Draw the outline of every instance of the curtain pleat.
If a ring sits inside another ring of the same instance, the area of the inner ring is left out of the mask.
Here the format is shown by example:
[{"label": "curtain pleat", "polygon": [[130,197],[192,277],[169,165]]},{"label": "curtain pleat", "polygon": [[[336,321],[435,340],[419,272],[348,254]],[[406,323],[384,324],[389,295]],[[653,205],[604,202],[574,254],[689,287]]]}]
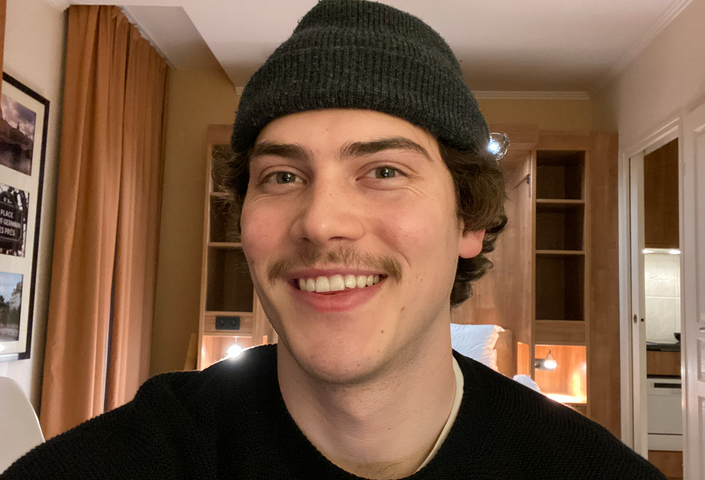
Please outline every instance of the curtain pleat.
[{"label": "curtain pleat", "polygon": [[[111,409],[123,404],[131,399],[139,386],[149,374],[149,346],[151,342],[151,322],[142,321],[152,317],[156,277],[159,224],[149,219],[159,218],[163,171],[163,126],[167,71],[166,65],[151,45],[142,38],[132,38],[127,76],[124,127],[123,173],[121,177],[117,251],[115,270],[115,283],[108,377],[106,388],[106,408]],[[145,82],[153,78],[161,78],[162,82]]]},{"label": "curtain pleat", "polygon": [[[143,337],[151,331],[152,308],[142,306],[124,306],[132,302],[153,303],[153,287],[145,284],[155,274],[143,271],[156,268],[156,259],[141,258],[133,269],[131,255],[123,252],[132,239],[129,234],[137,229],[151,233],[155,238],[139,240],[145,252],[149,252],[157,236],[153,224],[159,224],[158,209],[150,206],[154,192],[161,192],[162,150],[154,150],[143,145],[162,142],[163,130],[151,127],[162,123],[164,96],[167,68],[163,61],[140,52],[150,47],[116,6],[70,6],[61,151],[52,278],[40,419],[46,438],[52,437],[104,411],[106,405],[115,406],[129,399],[136,389],[135,380],[119,380],[114,376],[126,376],[129,365],[124,359],[148,357],[149,343]],[[119,282],[132,276],[142,276],[142,295],[128,296]],[[114,317],[122,319],[138,310],[139,315],[127,321],[114,321],[111,333],[111,308],[113,289],[118,302]],[[106,403],[106,385],[118,385],[122,383],[121,395],[111,395]],[[155,173],[147,178],[134,172],[146,168]],[[135,330],[142,332],[134,344],[128,333]],[[144,367],[139,367],[135,378],[145,380]],[[111,339],[111,363],[107,362],[109,335]],[[144,215],[144,211],[152,212],[157,218]],[[154,67],[150,68],[140,65],[145,61]],[[157,115],[158,119],[147,118],[147,114]],[[144,193],[148,206],[141,203]],[[159,106],[146,104],[161,101]],[[122,226],[133,221],[133,227]]]}]

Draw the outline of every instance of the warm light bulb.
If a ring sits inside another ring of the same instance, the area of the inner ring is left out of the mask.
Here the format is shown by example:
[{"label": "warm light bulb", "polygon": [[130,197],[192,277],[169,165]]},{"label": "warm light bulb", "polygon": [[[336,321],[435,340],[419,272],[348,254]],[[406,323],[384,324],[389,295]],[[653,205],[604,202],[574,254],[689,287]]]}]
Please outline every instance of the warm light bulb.
[{"label": "warm light bulb", "polygon": [[681,253],[680,250],[676,249],[672,249],[667,252],[670,254],[675,255],[679,255]]},{"label": "warm light bulb", "polygon": [[643,252],[643,254],[650,254],[655,253],[654,250],[650,249],[644,249]]},{"label": "warm light bulb", "polygon": [[543,364],[546,369],[550,370],[554,370],[557,366],[557,362],[555,358],[552,354],[550,348],[549,351],[544,360]]},{"label": "warm light bulb", "polygon": [[241,347],[237,344],[233,344],[228,350],[228,358],[235,358],[239,356],[243,351],[243,348]]}]

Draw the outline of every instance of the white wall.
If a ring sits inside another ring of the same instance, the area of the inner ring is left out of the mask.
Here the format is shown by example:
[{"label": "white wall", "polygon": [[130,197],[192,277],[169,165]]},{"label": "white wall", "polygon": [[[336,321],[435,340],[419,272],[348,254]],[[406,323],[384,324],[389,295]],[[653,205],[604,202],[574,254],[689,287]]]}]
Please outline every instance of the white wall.
[{"label": "white wall", "polygon": [[621,147],[632,145],[662,125],[685,109],[705,100],[705,0],[693,0],[691,4],[644,49],[615,80],[593,96],[593,129],[600,131],[619,131]]},{"label": "white wall", "polygon": [[37,411],[40,400],[52,258],[59,156],[61,113],[65,51],[66,19],[64,12],[50,0],[7,0],[6,30],[4,60],[4,71],[46,98],[50,101],[50,114],[45,169],[36,283],[31,356],[28,360],[0,363],[0,375],[16,380],[28,395]]},{"label": "white wall", "polygon": [[680,256],[660,251],[644,255],[645,292],[646,342],[668,343],[677,343],[673,333],[681,331],[680,298]]}]

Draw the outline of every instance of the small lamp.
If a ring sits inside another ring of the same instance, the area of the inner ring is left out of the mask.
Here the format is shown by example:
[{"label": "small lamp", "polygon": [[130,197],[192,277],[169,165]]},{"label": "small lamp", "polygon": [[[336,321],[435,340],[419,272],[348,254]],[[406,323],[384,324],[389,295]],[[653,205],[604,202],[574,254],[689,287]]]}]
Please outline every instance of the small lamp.
[{"label": "small lamp", "polygon": [[549,351],[545,358],[541,359],[536,359],[534,365],[535,369],[546,371],[553,371],[557,366],[557,361],[555,357],[552,353],[549,346]]}]

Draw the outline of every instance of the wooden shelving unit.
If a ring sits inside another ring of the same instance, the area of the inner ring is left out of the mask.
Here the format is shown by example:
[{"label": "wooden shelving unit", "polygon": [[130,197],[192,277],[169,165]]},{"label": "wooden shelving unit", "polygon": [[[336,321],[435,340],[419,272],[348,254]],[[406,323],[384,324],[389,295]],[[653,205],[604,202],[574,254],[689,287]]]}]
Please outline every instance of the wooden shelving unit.
[{"label": "wooden shelving unit", "polygon": [[242,348],[276,341],[276,336],[263,311],[254,289],[241,244],[235,233],[235,220],[230,211],[231,196],[225,189],[221,180],[214,173],[214,164],[226,160],[232,153],[229,146],[231,126],[210,126],[208,133],[205,214],[202,266],[201,299],[197,368],[202,369],[228,356],[229,349],[236,344]]},{"label": "wooden shelving unit", "polygon": [[[534,272],[533,363],[533,377],[544,393],[557,400],[570,405],[589,416],[588,387],[588,340],[587,333],[589,322],[587,295],[589,280],[588,270],[589,230],[588,222],[589,202],[588,173],[589,151],[582,149],[566,149],[564,144],[553,145],[549,142],[540,142],[539,148],[535,151],[534,172]],[[543,361],[549,353],[555,358],[557,365],[553,370],[545,369]]]}]

